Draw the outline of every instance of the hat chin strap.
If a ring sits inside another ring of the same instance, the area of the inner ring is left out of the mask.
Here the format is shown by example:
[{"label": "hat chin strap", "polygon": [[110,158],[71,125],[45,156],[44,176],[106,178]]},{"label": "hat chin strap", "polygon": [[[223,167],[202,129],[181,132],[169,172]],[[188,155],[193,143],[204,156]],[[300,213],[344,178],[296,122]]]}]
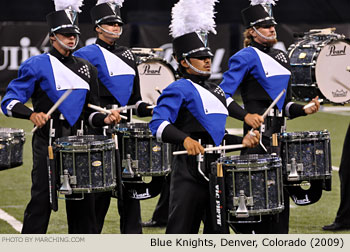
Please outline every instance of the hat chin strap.
[{"label": "hat chin strap", "polygon": [[211,71],[203,71],[196,68],[186,59],[188,58],[184,58],[185,61],[189,66],[192,70],[202,75],[211,75]]},{"label": "hat chin strap", "polygon": [[99,27],[101,30],[110,35],[117,36],[121,36],[122,32],[123,32],[123,28],[120,26],[121,29],[120,32],[117,33],[109,31],[103,28],[99,25],[96,26]]},{"label": "hat chin strap", "polygon": [[74,50],[77,46],[79,42],[79,37],[77,34],[76,38],[76,42],[74,46],[68,46],[63,43],[56,35],[54,32],[53,34],[59,44],[64,48],[71,51]]},{"label": "hat chin strap", "polygon": [[267,40],[274,40],[278,37],[276,35],[271,37],[268,37],[259,32],[255,27],[254,25],[253,27],[252,27],[257,34],[261,37]]}]

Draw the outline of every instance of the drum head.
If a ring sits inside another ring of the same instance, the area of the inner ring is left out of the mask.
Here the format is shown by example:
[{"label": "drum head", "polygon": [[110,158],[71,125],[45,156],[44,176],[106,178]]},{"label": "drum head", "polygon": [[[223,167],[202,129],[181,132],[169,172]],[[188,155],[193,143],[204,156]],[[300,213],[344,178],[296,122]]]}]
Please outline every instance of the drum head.
[{"label": "drum head", "polygon": [[171,83],[175,81],[175,76],[174,71],[170,64],[166,63],[163,59],[153,58],[142,62],[138,65],[138,69],[140,80],[140,84],[142,100],[151,104],[156,104],[158,98],[160,94],[157,90],[158,88],[161,92],[165,88]]},{"label": "drum head", "polygon": [[349,42],[342,40],[338,40],[330,43],[323,47],[321,51],[317,60],[315,73],[316,75],[317,84],[322,94],[330,101],[334,103],[347,103],[350,99],[350,46]]}]

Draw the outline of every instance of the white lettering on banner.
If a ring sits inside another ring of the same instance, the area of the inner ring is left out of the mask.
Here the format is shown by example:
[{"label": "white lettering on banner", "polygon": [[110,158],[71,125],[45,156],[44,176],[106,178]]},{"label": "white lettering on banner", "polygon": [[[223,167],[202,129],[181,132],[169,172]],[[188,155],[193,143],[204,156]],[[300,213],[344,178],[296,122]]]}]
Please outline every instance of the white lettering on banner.
[{"label": "white lettering on banner", "polygon": [[19,46],[2,46],[1,49],[3,52],[3,58],[0,62],[2,61],[3,63],[0,67],[0,71],[3,70],[18,70],[21,63],[28,59],[29,58],[36,55],[41,55],[42,51],[46,52],[50,49],[49,48],[44,46],[39,49],[39,48],[32,46],[30,46],[31,40],[27,37],[22,37],[19,42]]}]

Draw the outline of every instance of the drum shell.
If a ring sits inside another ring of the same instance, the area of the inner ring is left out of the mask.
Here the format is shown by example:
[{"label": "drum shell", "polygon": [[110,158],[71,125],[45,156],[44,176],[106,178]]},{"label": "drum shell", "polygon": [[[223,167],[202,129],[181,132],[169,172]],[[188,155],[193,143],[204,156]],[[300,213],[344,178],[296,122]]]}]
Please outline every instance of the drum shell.
[{"label": "drum shell", "polygon": [[[281,148],[282,167],[284,182],[287,183],[291,181],[296,182],[315,180],[331,180],[331,168],[332,170],[331,159],[330,134],[327,130],[323,131],[292,132],[287,132],[279,134],[278,136]],[[298,178],[296,179],[289,176],[291,172],[289,168],[292,164],[292,158],[294,158],[299,167],[297,170]]]},{"label": "drum shell", "polygon": [[[346,89],[343,88],[342,82],[346,83],[348,76],[348,62],[350,59],[349,48],[343,48],[346,47],[350,47],[350,42],[341,35],[335,34],[330,34],[328,35],[321,35],[307,36],[288,48],[292,74],[291,81],[293,95],[297,100],[308,101],[317,96],[323,99],[325,103],[330,103],[343,104],[349,102],[350,98],[350,92]],[[327,55],[333,50],[344,50],[344,54]],[[336,48],[338,49],[332,49],[332,47]]]},{"label": "drum shell", "polygon": [[132,169],[135,177],[146,176],[163,176],[168,174],[171,169],[171,144],[163,143],[158,142],[149,129],[148,123],[126,123],[117,125],[111,130],[118,135],[120,153],[122,162],[123,173],[123,177],[130,177],[131,175],[127,167],[128,161],[128,156],[129,154],[132,164]]},{"label": "drum shell", "polygon": [[156,104],[158,98],[163,89],[165,89],[168,85],[176,80],[176,73],[173,67],[167,62],[161,58],[155,57],[152,55],[145,56],[138,57],[138,69],[140,81],[140,85],[142,100],[150,104]]},{"label": "drum shell", "polygon": [[23,148],[25,141],[25,133],[23,129],[7,128],[0,128],[0,170],[5,169],[17,167],[23,165]]},{"label": "drum shell", "polygon": [[225,182],[226,204],[229,214],[235,216],[236,214],[239,202],[240,191],[243,190],[245,196],[251,198],[251,203],[246,204],[249,216],[254,216],[280,213],[284,209],[283,186],[281,170],[281,161],[279,157],[275,156],[250,154],[251,155],[235,156],[227,157],[220,159],[222,163],[224,171]]},{"label": "drum shell", "polygon": [[116,185],[115,149],[115,144],[113,140],[101,135],[88,135],[84,136],[72,136],[59,138],[54,141],[54,150],[57,170],[61,178],[60,184],[63,184],[63,178],[64,170],[68,170],[70,181],[73,193],[77,193],[82,192],[89,193],[105,191],[112,191]]}]

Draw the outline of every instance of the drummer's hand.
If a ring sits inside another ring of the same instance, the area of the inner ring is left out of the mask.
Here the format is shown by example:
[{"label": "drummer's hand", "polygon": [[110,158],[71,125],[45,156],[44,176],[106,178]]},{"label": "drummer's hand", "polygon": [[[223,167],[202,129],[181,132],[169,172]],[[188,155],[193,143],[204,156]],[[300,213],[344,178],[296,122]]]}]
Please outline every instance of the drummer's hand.
[{"label": "drummer's hand", "polygon": [[264,121],[263,117],[260,115],[255,113],[255,114],[248,113],[244,118],[244,122],[250,126],[255,129],[260,127],[261,125]]},{"label": "drummer's hand", "polygon": [[315,105],[305,109],[305,113],[307,114],[311,114],[315,113],[319,110],[320,106],[319,97],[317,96],[313,99],[311,99],[313,100],[309,102],[311,103],[312,102],[315,103]]},{"label": "drummer's hand", "polygon": [[258,145],[260,137],[259,131],[255,130],[252,132],[256,135],[255,136],[249,132],[244,136],[242,143],[244,146],[245,147],[252,148]]},{"label": "drummer's hand", "polygon": [[188,154],[189,155],[193,155],[204,154],[204,149],[199,142],[189,137],[186,137],[183,143],[184,148],[187,150]]},{"label": "drummer's hand", "polygon": [[50,116],[42,112],[39,113],[33,112],[30,117],[29,119],[39,128],[42,128],[50,118]]},{"label": "drummer's hand", "polygon": [[120,114],[118,110],[110,110],[111,112],[112,113],[108,115],[104,120],[104,122],[108,125],[115,124],[119,123],[121,119]]}]

